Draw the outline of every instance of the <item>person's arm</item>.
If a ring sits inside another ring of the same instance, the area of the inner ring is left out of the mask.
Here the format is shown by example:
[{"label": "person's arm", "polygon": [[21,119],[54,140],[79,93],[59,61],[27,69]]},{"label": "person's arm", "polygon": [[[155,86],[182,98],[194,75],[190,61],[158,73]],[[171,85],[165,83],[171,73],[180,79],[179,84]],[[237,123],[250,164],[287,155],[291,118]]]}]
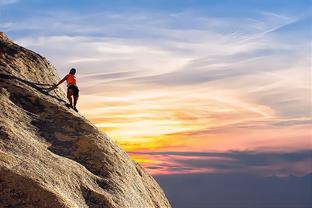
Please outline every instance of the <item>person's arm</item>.
[{"label": "person's arm", "polygon": [[67,79],[68,75],[67,75],[55,85],[53,86],[57,87],[58,86],[62,83]]}]

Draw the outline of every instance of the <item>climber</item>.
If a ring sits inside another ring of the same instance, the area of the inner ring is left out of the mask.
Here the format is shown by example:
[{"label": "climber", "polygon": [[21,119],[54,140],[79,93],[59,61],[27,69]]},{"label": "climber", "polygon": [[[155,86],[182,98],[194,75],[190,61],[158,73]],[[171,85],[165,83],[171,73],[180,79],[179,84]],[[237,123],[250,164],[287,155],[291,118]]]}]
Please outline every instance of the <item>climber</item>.
[{"label": "climber", "polygon": [[[76,70],[75,68],[72,68],[68,74],[58,83],[53,86],[54,90],[56,88],[62,83],[66,80],[67,84],[67,97],[69,101],[69,104],[66,104],[67,107],[72,108],[77,112],[79,111],[77,110],[76,106],[79,95],[79,90],[76,84],[76,80],[75,76]],[[72,95],[73,97],[74,103],[72,103]]]}]

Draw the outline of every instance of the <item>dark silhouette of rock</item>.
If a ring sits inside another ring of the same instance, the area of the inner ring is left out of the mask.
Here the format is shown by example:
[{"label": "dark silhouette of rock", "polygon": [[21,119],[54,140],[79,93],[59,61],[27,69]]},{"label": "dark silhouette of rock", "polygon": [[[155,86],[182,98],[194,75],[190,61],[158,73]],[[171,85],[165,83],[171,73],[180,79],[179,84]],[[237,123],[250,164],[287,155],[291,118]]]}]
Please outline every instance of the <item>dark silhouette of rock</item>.
[{"label": "dark silhouette of rock", "polygon": [[152,177],[138,164],[131,160],[126,153],[82,116],[64,106],[66,95],[60,88],[48,93],[47,89],[60,80],[54,68],[45,58],[38,54],[13,43],[4,33],[0,33],[0,207],[17,207],[82,208],[86,207],[125,208],[129,207],[138,208],[162,208],[171,207],[162,190]]}]

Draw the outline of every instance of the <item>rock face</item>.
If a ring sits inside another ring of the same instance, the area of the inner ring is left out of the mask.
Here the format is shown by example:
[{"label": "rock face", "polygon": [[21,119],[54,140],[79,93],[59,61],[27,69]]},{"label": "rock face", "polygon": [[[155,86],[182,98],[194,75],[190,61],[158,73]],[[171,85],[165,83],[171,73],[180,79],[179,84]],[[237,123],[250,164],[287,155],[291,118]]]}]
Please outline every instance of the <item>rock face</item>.
[{"label": "rock face", "polygon": [[27,208],[31,207],[68,208],[102,207],[109,208],[151,208],[155,207],[162,208],[171,207],[162,190],[152,177],[138,164],[132,161],[123,150],[113,143],[111,139],[101,132],[82,116],[64,106],[65,94],[60,88],[48,93],[44,90],[60,80],[53,66],[43,57],[36,53],[15,44],[2,33],[0,33],[0,207],[20,207]]}]

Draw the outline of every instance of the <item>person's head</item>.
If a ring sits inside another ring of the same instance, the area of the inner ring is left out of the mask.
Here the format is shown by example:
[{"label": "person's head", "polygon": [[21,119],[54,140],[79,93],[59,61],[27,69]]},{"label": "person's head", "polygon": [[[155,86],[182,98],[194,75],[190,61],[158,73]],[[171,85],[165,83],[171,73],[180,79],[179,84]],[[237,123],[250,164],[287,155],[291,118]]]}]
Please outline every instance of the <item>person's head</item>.
[{"label": "person's head", "polygon": [[76,69],[75,68],[71,68],[69,74],[71,74],[75,75],[76,71]]}]

